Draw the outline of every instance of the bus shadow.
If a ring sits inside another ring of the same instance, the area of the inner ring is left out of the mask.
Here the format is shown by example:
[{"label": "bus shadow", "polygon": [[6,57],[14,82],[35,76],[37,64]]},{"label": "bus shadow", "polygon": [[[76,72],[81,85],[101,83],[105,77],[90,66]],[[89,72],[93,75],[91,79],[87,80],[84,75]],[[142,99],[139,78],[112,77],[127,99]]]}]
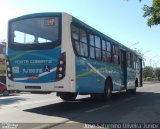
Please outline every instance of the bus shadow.
[{"label": "bus shadow", "polygon": [[[102,101],[94,100],[87,98],[79,99],[73,102],[61,102],[53,104],[35,108],[24,110],[24,111],[43,115],[48,116],[58,117],[62,118],[66,118],[72,121],[83,123],[96,123],[94,122],[109,123],[109,122],[113,123],[125,120],[125,121],[132,122],[142,122],[146,120],[148,123],[147,119],[138,119],[140,118],[133,116],[136,115],[142,117],[145,113],[145,109],[149,108],[153,105],[160,107],[159,99],[158,101],[157,98],[160,98],[160,94],[156,93],[142,92],[138,92],[134,95],[128,94],[129,93],[114,94],[111,100],[106,102]],[[125,119],[125,115],[126,116],[131,114],[130,119]],[[157,112],[160,112],[160,109],[156,108]],[[96,111],[97,107],[98,109],[100,106],[100,109]],[[153,117],[153,121],[155,122],[155,120]],[[160,117],[157,119],[156,117],[157,121]]]}]

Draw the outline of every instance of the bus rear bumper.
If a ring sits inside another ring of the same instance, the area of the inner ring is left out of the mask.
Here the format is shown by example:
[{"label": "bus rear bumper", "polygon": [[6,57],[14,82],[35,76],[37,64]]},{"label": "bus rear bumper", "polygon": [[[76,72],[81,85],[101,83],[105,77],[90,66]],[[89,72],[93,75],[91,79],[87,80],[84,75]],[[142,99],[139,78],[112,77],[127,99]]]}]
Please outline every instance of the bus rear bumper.
[{"label": "bus rear bumper", "polygon": [[23,91],[30,91],[49,92],[47,91],[52,92],[76,92],[75,82],[71,80],[66,77],[65,78],[61,80],[56,82],[40,83],[31,83],[15,82],[16,81],[7,80],[7,86],[8,90]]}]

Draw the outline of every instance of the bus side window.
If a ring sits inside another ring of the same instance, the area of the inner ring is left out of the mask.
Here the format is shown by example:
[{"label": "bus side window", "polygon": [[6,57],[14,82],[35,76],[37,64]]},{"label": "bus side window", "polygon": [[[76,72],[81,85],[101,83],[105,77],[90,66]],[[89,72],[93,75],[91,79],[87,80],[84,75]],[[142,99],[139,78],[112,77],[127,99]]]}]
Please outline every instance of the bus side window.
[{"label": "bus side window", "polygon": [[136,69],[139,70],[140,70],[140,65],[139,58],[137,56],[136,65]]},{"label": "bus side window", "polygon": [[133,54],[129,52],[127,54],[127,66],[131,68],[132,68],[136,67],[134,65],[134,58],[135,58]]},{"label": "bus side window", "polygon": [[77,54],[81,56],[88,57],[88,51],[87,36],[86,31],[84,31],[84,30],[72,25],[72,37],[74,48]]},{"label": "bus side window", "polygon": [[72,35],[73,43],[75,50],[78,55],[80,55],[80,50],[79,37],[79,29],[76,27],[72,25]]},{"label": "bus side window", "polygon": [[77,52],[78,56],[79,55],[81,54],[80,49],[80,45],[78,41],[75,41],[74,44],[75,44],[75,48]]},{"label": "bus side window", "polygon": [[110,42],[103,40],[102,41],[102,60],[106,62],[111,62],[111,46]]},{"label": "bus side window", "polygon": [[95,47],[94,41],[95,43],[94,39],[94,35],[89,35],[90,49],[90,58],[95,59],[95,48],[94,45]]},{"label": "bus side window", "polygon": [[87,35],[85,31],[81,29],[80,30],[80,43],[81,55],[87,57],[88,57],[88,50],[87,39]]},{"label": "bus side window", "polygon": [[96,58],[97,60],[101,60],[101,41],[99,37],[97,36],[95,36],[95,42],[96,54]]},{"label": "bus side window", "polygon": [[120,52],[120,61],[121,69],[124,69],[125,64],[124,60],[125,61],[124,57],[125,59],[124,55],[125,55],[121,49]]},{"label": "bus side window", "polygon": [[90,58],[98,60],[101,60],[101,41],[100,37],[93,35],[90,34],[89,36],[90,46]]},{"label": "bus side window", "polygon": [[104,40],[102,40],[102,60],[106,62],[107,60],[107,56],[106,53],[107,55],[106,51],[107,47],[106,45],[106,41]]},{"label": "bus side window", "polygon": [[130,53],[130,61],[131,65],[130,63],[131,68],[133,68],[133,55],[134,54]]},{"label": "bus side window", "polygon": [[72,38],[76,40],[79,40],[79,29],[77,27],[73,26],[72,27]]},{"label": "bus side window", "polygon": [[106,42],[107,50],[107,62],[111,62],[111,43],[110,42]]},{"label": "bus side window", "polygon": [[128,51],[127,56],[127,66],[130,67],[131,67],[131,62],[130,57],[130,53]]},{"label": "bus side window", "polygon": [[118,46],[114,45],[112,45],[112,62],[115,64],[119,64],[119,50]]},{"label": "bus side window", "polygon": [[136,65],[137,57],[136,55],[133,55],[133,68],[136,69]]}]

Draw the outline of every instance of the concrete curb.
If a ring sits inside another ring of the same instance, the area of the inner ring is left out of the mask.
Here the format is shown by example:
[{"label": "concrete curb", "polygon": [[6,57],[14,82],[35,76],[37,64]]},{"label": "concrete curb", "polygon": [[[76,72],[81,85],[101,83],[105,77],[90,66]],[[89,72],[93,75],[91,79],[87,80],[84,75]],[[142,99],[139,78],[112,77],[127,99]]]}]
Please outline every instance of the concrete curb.
[{"label": "concrete curb", "polygon": [[147,84],[154,83],[160,83],[160,81],[143,81],[143,84]]}]

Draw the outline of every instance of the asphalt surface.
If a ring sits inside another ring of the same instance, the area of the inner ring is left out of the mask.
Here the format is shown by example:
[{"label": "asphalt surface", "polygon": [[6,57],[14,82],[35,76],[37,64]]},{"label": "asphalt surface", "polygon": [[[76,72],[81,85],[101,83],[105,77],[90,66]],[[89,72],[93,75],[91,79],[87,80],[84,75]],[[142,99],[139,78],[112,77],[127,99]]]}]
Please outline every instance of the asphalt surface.
[{"label": "asphalt surface", "polygon": [[55,129],[62,128],[66,129],[68,128],[72,129],[79,128],[147,128],[151,129],[154,128],[159,129],[160,127],[160,83],[150,83],[143,86],[144,87],[137,88],[137,93],[133,95],[129,93],[118,93],[113,95],[111,100],[106,102],[97,100],[97,101],[93,100],[88,96],[79,96],[77,100],[73,102],[64,102],[60,99],[55,96],[55,93],[44,95],[29,94],[27,93],[19,94],[7,97],[0,97],[0,124],[1,122],[0,128],[5,129],[10,127],[18,129]]}]

